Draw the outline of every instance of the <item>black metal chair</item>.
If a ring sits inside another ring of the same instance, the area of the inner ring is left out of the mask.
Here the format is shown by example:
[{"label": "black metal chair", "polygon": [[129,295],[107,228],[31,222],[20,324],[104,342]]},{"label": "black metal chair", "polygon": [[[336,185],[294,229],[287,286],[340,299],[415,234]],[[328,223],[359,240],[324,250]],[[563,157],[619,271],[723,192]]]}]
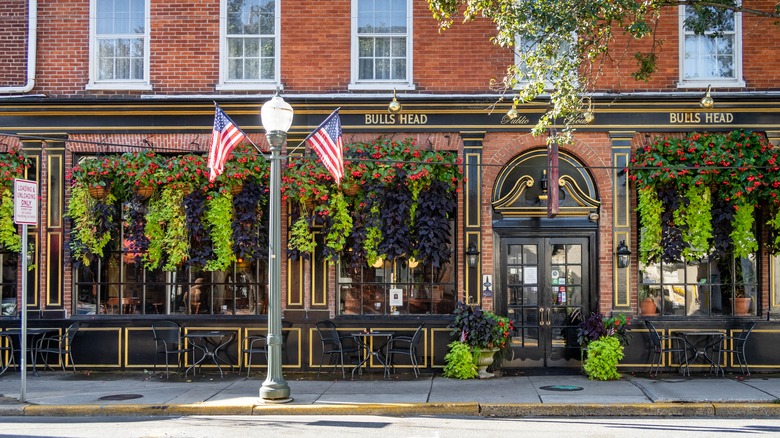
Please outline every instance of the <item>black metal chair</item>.
[{"label": "black metal chair", "polygon": [[250,375],[252,362],[252,356],[255,354],[260,354],[264,355],[267,363],[268,359],[268,355],[267,336],[259,334],[248,336],[244,339],[244,343],[241,351],[247,358],[246,366],[247,370],[247,379]]},{"label": "black metal chair", "polygon": [[177,362],[179,369],[183,368],[186,353],[194,354],[194,346],[185,346],[181,328],[175,321],[157,321],[152,323],[152,330],[156,347],[154,369],[156,372],[157,363],[157,359],[160,354],[165,355],[166,378],[169,378],[169,356],[174,354],[177,358]]},{"label": "black metal chair", "polygon": [[59,361],[63,371],[65,371],[66,363],[69,360],[74,372],[76,371],[72,353],[73,341],[80,327],[80,322],[74,322],[61,334],[45,334],[36,341],[34,354],[40,356],[43,361],[44,369],[48,368],[53,371],[48,361],[50,355],[56,355]]},{"label": "black metal chair", "polygon": [[320,373],[324,357],[327,353],[329,357],[329,363],[333,362],[334,356],[338,357],[338,362],[341,366],[343,378],[346,378],[344,356],[357,355],[359,350],[358,346],[353,342],[351,338],[347,341],[345,336],[340,335],[335,324],[331,321],[325,320],[315,323],[315,327],[321,338],[322,348],[318,373],[318,377]]},{"label": "black metal chair", "polygon": [[654,374],[652,369],[655,368],[655,374],[657,375],[663,360],[664,355],[668,353],[677,353],[680,369],[683,375],[690,375],[690,371],[688,367],[688,347],[684,338],[677,336],[661,336],[654,326],[649,320],[645,320],[645,324],[648,330],[651,343],[651,350],[652,354],[650,374]]},{"label": "black metal chair", "polygon": [[421,323],[412,336],[404,335],[394,335],[388,342],[386,351],[388,366],[395,371],[394,362],[394,355],[402,355],[409,356],[413,369],[415,377],[419,377],[419,365],[417,359],[417,344],[422,336],[425,323]]},{"label": "black metal chair", "polygon": [[4,335],[0,331],[0,375],[6,372],[8,368],[12,363],[15,371],[17,367],[15,360],[15,353],[12,336]]},{"label": "black metal chair", "polygon": [[740,371],[747,376],[751,375],[745,355],[745,348],[749,337],[755,326],[755,322],[750,321],[740,333],[734,336],[728,336],[724,338],[722,343],[719,344],[719,348],[717,352],[717,360],[720,361],[723,353],[732,353],[736,355],[737,361],[740,367]]}]

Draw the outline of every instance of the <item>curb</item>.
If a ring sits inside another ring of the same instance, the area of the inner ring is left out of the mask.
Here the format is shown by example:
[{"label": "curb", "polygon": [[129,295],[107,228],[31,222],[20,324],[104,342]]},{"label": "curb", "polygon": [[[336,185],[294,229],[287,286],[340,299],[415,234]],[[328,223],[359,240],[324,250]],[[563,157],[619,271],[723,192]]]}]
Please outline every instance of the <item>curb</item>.
[{"label": "curb", "polygon": [[64,417],[108,416],[167,416],[220,415],[380,415],[401,417],[408,416],[534,417],[748,417],[752,418],[771,417],[780,417],[780,404],[774,403],[652,403],[620,404],[482,404],[471,402],[467,403],[398,403],[388,404],[298,405],[262,404],[252,405],[222,405],[203,403],[197,404],[163,405],[122,404],[110,405],[19,405],[0,406],[0,416],[41,416]]}]

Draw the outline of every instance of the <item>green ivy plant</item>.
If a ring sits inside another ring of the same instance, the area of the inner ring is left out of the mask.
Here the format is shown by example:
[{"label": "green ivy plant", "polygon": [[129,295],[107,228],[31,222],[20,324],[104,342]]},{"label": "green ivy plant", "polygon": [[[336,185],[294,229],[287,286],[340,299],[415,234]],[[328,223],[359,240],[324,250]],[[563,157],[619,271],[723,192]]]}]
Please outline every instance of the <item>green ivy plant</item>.
[{"label": "green ivy plant", "polygon": [[732,223],[733,229],[730,236],[733,243],[733,253],[736,258],[746,257],[758,249],[758,243],[755,237],[754,230],[754,206],[751,204],[744,204],[740,203],[734,206],[735,210],[734,218]]},{"label": "green ivy plant", "polygon": [[302,255],[310,254],[314,251],[316,244],[313,234],[306,216],[302,214],[295,221],[290,229],[288,237],[288,248]]},{"label": "green ivy plant", "polygon": [[149,205],[149,210],[145,232],[150,241],[148,251],[144,258],[146,269],[155,269],[162,264],[164,271],[176,271],[179,265],[188,259],[188,238],[186,229],[185,216],[183,209],[183,193],[181,189],[173,186],[168,186],[163,189],[159,196],[153,197]]},{"label": "green ivy plant", "polygon": [[14,208],[13,193],[9,190],[3,190],[0,202],[0,245],[5,251],[17,253],[21,250],[21,237],[17,231],[17,227],[14,223]]},{"label": "green ivy plant", "polygon": [[617,365],[624,356],[624,347],[616,336],[604,336],[589,343],[587,349],[587,357],[584,365],[584,369],[590,380],[614,380],[618,379],[622,376],[617,370]]},{"label": "green ivy plant", "polygon": [[679,224],[683,227],[683,240],[689,244],[682,251],[683,258],[687,261],[692,261],[701,259],[708,255],[710,250],[710,242],[713,237],[712,217],[711,212],[712,208],[711,193],[710,188],[702,185],[694,186],[689,187],[686,196],[688,207],[684,209],[679,209],[674,212],[675,218],[675,222]]},{"label": "green ivy plant", "polygon": [[233,214],[232,195],[228,192],[212,197],[207,202],[206,219],[210,226],[211,230],[211,236],[215,258],[207,262],[205,266],[205,271],[220,271],[227,270],[232,263],[236,260],[233,250],[232,229],[232,218]]},{"label": "green ivy plant", "polygon": [[[98,201],[94,200],[89,194],[88,185],[75,185],[71,191],[71,198],[66,216],[72,219],[70,248],[72,252],[72,259],[89,267],[92,257],[102,257],[105,246],[110,242],[112,237],[109,231],[99,231],[93,214],[95,205]],[[116,202],[116,198],[111,194],[103,201],[108,204]],[[114,218],[107,218],[109,222]]]},{"label": "green ivy plant", "polygon": [[342,252],[345,246],[347,238],[351,232],[353,227],[353,223],[349,208],[349,204],[341,191],[336,191],[329,197],[329,218],[325,236],[325,244],[328,248],[329,260],[333,261]]},{"label": "green ivy plant", "polygon": [[660,257],[662,250],[660,244],[662,235],[661,216],[663,205],[655,190],[649,187],[644,187],[639,189],[637,210],[639,214],[641,225],[641,236],[639,240],[639,257],[641,262],[646,264],[652,260],[656,260]]},{"label": "green ivy plant", "polygon": [[463,342],[457,341],[453,341],[448,345],[449,351],[445,357],[446,364],[443,370],[443,377],[459,379],[463,380],[476,378],[478,375],[476,363],[476,359],[472,352],[472,347]]}]

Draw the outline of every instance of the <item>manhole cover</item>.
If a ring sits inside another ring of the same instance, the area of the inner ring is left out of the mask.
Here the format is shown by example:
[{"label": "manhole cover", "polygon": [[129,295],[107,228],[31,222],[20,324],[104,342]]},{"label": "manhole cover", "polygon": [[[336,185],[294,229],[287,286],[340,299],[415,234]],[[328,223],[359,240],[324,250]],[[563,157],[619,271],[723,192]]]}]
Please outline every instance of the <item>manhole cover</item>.
[{"label": "manhole cover", "polygon": [[548,386],[543,386],[539,388],[543,390],[554,391],[579,391],[583,390],[583,388],[578,386],[568,385],[552,385]]},{"label": "manhole cover", "polygon": [[143,396],[139,394],[118,394],[114,395],[111,395],[100,397],[99,400],[108,400],[112,401],[125,400],[129,400],[133,399],[142,398]]}]

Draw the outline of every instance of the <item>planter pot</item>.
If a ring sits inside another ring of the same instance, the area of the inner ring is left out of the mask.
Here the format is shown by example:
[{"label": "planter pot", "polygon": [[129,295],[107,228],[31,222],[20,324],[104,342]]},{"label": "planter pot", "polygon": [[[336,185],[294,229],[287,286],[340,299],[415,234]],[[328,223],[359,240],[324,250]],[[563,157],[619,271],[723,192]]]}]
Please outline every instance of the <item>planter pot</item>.
[{"label": "planter pot", "polygon": [[640,303],[641,314],[647,316],[658,315],[657,308],[655,301],[652,298],[648,297]]},{"label": "planter pot", "polygon": [[243,187],[243,183],[240,184],[236,185],[235,185],[230,188],[230,193],[235,196],[236,195],[237,195],[242,191]]},{"label": "planter pot", "polygon": [[737,315],[748,315],[749,313],[752,298],[748,297],[741,298],[734,298],[734,313]]},{"label": "planter pot", "polygon": [[492,378],[495,374],[487,372],[487,367],[491,365],[494,361],[494,356],[500,350],[497,348],[490,348],[488,349],[480,349],[479,354],[477,359],[478,373],[480,379]]},{"label": "planter pot", "polygon": [[360,190],[360,188],[357,184],[353,184],[346,188],[343,189],[343,193],[348,196],[354,196],[358,194]]}]

